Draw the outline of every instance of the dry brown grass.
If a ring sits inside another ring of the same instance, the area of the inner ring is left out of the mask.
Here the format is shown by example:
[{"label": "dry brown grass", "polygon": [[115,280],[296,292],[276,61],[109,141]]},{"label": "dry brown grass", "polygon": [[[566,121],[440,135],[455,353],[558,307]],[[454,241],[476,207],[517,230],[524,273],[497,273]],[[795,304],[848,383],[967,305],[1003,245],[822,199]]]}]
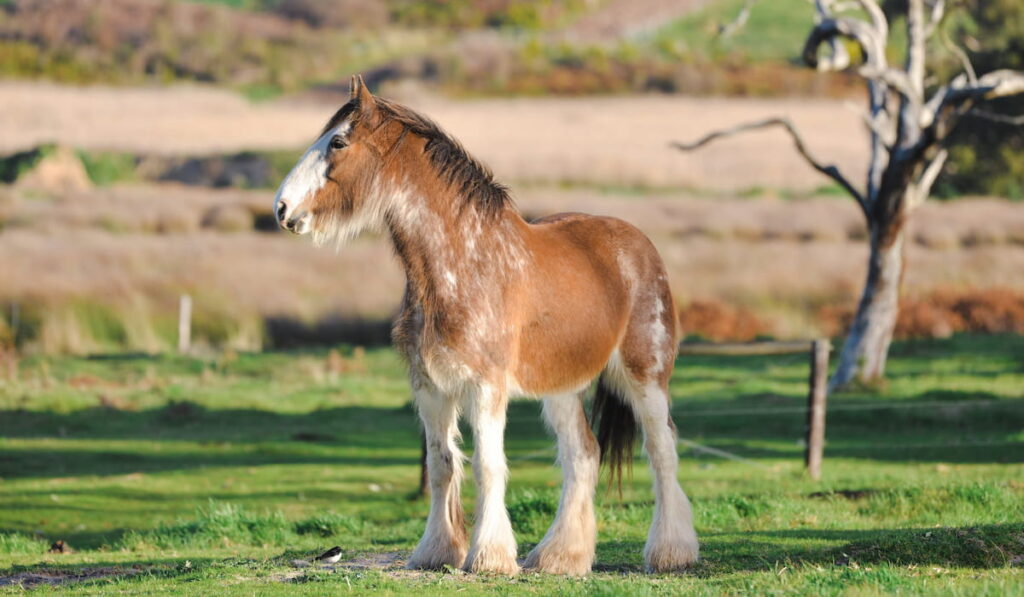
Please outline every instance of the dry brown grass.
[{"label": "dry brown grass", "polygon": [[771,335],[772,329],[756,315],[748,309],[727,304],[719,301],[697,300],[678,310],[681,330],[685,336],[696,336],[715,341],[733,340],[748,341],[764,335]]},{"label": "dry brown grass", "polygon": [[[293,328],[312,339],[353,327],[353,321],[387,318],[398,306],[404,279],[384,239],[364,238],[339,251],[311,246],[305,239],[241,229],[243,215],[265,211],[273,200],[270,192],[205,189],[172,185],[138,185],[83,191],[50,198],[8,188],[0,202],[5,219],[0,237],[0,252],[8,258],[0,272],[0,303],[18,302],[37,329],[34,342],[41,351],[92,352],[111,347],[98,331],[113,327],[119,346],[148,351],[167,349],[172,344],[177,296],[184,291],[194,295],[199,341],[251,349],[261,344],[265,322],[273,320],[282,334]],[[786,338],[836,332],[836,322],[855,305],[867,251],[855,230],[861,218],[849,200],[701,199],[680,195],[620,196],[590,192],[524,188],[517,193],[520,208],[532,215],[574,210],[618,216],[636,224],[654,239],[666,262],[687,331],[716,339],[749,339],[765,332]],[[1024,247],[1011,240],[1024,230],[1024,208],[995,199],[924,205],[919,225],[946,225],[957,242],[941,246],[912,242],[908,249],[907,296],[926,296],[934,290],[1004,287],[1012,291],[1024,290]],[[935,328],[924,309],[907,304],[918,328]],[[221,225],[209,219],[213,211],[239,215]],[[975,231],[982,228],[993,232],[981,240]]]},{"label": "dry brown grass", "polygon": [[[737,190],[759,187],[809,190],[828,182],[798,158],[788,137],[780,131],[763,131],[721,141],[697,153],[684,154],[667,148],[672,140],[693,140],[718,127],[771,116],[788,115],[804,130],[809,146],[824,158],[837,163],[855,178],[863,168],[867,146],[863,129],[855,113],[838,101],[801,98],[771,100],[644,96],[564,99],[498,99],[463,101],[408,97],[409,104],[431,116],[462,141],[470,151],[491,165],[502,180],[553,183],[585,181],[590,184]],[[0,153],[54,141],[75,147],[171,155],[305,147],[338,105],[290,101],[253,105],[228,92],[192,86],[156,89],[72,88],[52,85],[0,82]]]},{"label": "dry brown grass", "polygon": [[[633,222],[650,235],[665,259],[679,304],[707,307],[689,314],[690,326],[711,337],[747,337],[767,331],[780,336],[805,336],[831,329],[819,316],[829,306],[839,314],[852,309],[862,280],[866,254],[863,224],[854,204],[845,198],[789,199],[768,190],[742,200],[728,190],[752,188],[816,189],[823,181],[793,153],[789,140],[777,131],[748,135],[688,156],[671,152],[665,144],[672,139],[692,139],[715,127],[768,115],[789,113],[807,132],[810,146],[853,172],[862,160],[863,134],[855,115],[832,101],[687,99],[674,96],[562,100],[496,100],[455,102],[426,98],[411,102],[447,127],[512,185],[523,212],[533,215],[575,210],[612,215]],[[184,291],[195,296],[199,341],[241,347],[259,346],[267,321],[310,338],[351,327],[353,320],[387,318],[398,305],[404,281],[385,241],[365,238],[339,252],[311,247],[306,240],[252,230],[252,221],[270,211],[272,191],[206,190],[165,184],[42,192],[0,187],[0,250],[6,259],[0,271],[0,301],[25,305],[25,324],[35,326],[34,341],[41,350],[85,352],[105,349],[110,343],[141,350],[162,350],[172,344],[177,296]],[[306,144],[335,105],[279,102],[254,106],[229,93],[196,87],[161,89],[68,88],[42,84],[0,83],[0,152],[54,140],[74,146],[174,155],[261,148],[296,148]],[[906,288],[908,296],[924,296],[935,289],[1024,288],[1024,208],[1000,200],[974,200],[924,205],[911,227]],[[614,192],[615,185],[692,186],[715,192]],[[529,185],[523,183],[584,183],[590,188]],[[910,309],[926,329],[931,315]],[[12,330],[0,329],[0,338],[9,338]]]},{"label": "dry brown grass", "polygon": [[[914,293],[902,298],[895,334],[899,338],[945,338],[957,332],[1000,333],[1024,333],[1024,288],[991,287],[984,289],[961,289],[943,288],[924,293]],[[852,320],[853,312],[850,308],[832,307],[823,309],[819,314],[822,327],[828,334],[835,335],[842,333]]]}]

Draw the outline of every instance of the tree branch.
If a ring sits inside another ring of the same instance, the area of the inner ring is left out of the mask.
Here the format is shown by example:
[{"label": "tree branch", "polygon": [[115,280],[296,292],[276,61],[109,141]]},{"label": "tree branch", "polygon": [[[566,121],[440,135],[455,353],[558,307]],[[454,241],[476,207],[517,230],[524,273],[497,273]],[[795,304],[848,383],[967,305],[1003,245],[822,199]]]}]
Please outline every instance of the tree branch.
[{"label": "tree branch", "polygon": [[688,144],[673,142],[671,146],[682,151],[692,151],[700,148],[715,140],[749,131],[767,128],[775,126],[781,127],[789,133],[799,154],[815,169],[831,178],[847,191],[858,203],[863,211],[867,214],[867,206],[863,194],[852,185],[833,164],[824,164],[811,155],[803,139],[788,118],[775,117],[743,124],[727,129],[712,132],[696,141]]},{"label": "tree branch", "polygon": [[947,150],[943,147],[925,168],[919,181],[913,187],[913,193],[909,198],[909,202],[904,204],[904,208],[908,214],[926,201],[935,182],[942,170],[949,155]]},{"label": "tree branch", "polygon": [[804,62],[812,68],[819,68],[818,50],[821,45],[837,37],[845,37],[855,42],[860,46],[865,58],[865,63],[878,68],[885,68],[884,47],[881,43],[875,30],[865,22],[855,19],[844,17],[835,18],[827,17],[820,20],[811,31],[805,43],[802,55]]},{"label": "tree branch", "polygon": [[987,73],[979,78],[973,88],[967,88],[962,91],[982,93],[983,99],[992,99],[1020,94],[1024,93],[1024,72],[1004,69]]},{"label": "tree branch", "polygon": [[734,34],[735,32],[744,27],[750,16],[753,6],[758,0],[747,0],[746,2],[734,20],[728,23],[718,26],[718,35],[721,37],[728,37]]},{"label": "tree branch", "polygon": [[877,30],[866,22],[856,19],[841,17],[823,19],[813,28],[805,43],[802,58],[807,65],[818,70],[837,70],[844,68],[848,64],[833,64],[829,61],[822,62],[818,56],[818,50],[823,43],[835,41],[839,37],[850,39],[859,45],[866,61],[858,69],[858,74],[870,81],[881,81],[908,99],[919,101],[921,96],[914,91],[915,87],[907,73],[888,66],[885,55],[885,41],[882,31]]},{"label": "tree branch", "polygon": [[1024,114],[1015,116],[1000,114],[979,108],[975,108],[965,115],[998,123],[1016,126],[1024,125]]},{"label": "tree branch", "polygon": [[907,49],[905,70],[917,98],[924,97],[924,88],[926,53],[926,26],[924,12],[924,0],[908,0],[907,25]]},{"label": "tree branch", "polygon": [[938,89],[928,102],[921,114],[921,126],[926,128],[942,124],[944,114],[950,111],[958,117],[967,114],[977,100],[985,100],[1024,94],[1024,72],[1003,69],[987,73],[978,78],[972,85],[967,74],[960,74],[948,84]]},{"label": "tree branch", "polygon": [[859,69],[859,74],[866,79],[880,81],[896,91],[905,98],[916,101],[920,100],[920,96],[915,92],[914,87],[910,78],[905,72],[895,68],[883,68],[879,69],[869,65],[865,65]]},{"label": "tree branch", "polygon": [[931,36],[935,30],[939,27],[944,19],[946,14],[945,10],[946,4],[945,0],[930,0],[930,6],[928,22],[925,30],[926,36]]},{"label": "tree branch", "polygon": [[968,56],[959,46],[954,43],[945,30],[939,30],[939,36],[941,41],[948,51],[954,55],[959,60],[971,85],[977,84],[977,74]]},{"label": "tree branch", "polygon": [[879,111],[874,114],[866,111],[854,102],[844,102],[843,106],[857,114],[868,129],[872,134],[881,140],[886,149],[891,149],[895,141],[896,132],[892,126],[891,120],[885,111]]},{"label": "tree branch", "polygon": [[959,75],[948,84],[936,90],[926,107],[925,112],[922,116],[922,126],[930,126],[948,106],[960,108],[963,104],[981,99],[994,99],[1016,95],[1024,93],[1024,72],[1003,69],[990,72],[978,78],[976,82],[971,84],[966,74]]},{"label": "tree branch", "polygon": [[875,0],[856,0],[858,5],[867,13],[883,42],[887,41],[889,30],[889,25],[887,20],[883,11]]}]

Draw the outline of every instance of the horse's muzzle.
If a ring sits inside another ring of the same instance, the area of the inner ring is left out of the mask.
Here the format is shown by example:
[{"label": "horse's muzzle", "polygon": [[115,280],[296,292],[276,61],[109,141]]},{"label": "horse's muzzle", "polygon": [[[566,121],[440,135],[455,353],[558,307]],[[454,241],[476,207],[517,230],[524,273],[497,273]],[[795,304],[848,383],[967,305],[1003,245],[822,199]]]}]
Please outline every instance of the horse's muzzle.
[{"label": "horse's muzzle", "polygon": [[282,222],[282,226],[287,230],[293,233],[301,235],[307,233],[309,230],[309,216],[307,212],[302,212]]},{"label": "horse's muzzle", "polygon": [[279,204],[276,214],[279,225],[287,231],[297,234],[303,234],[309,231],[309,222],[310,216],[308,211],[302,210],[292,214],[289,218],[287,214],[288,209],[286,204],[282,200]]}]

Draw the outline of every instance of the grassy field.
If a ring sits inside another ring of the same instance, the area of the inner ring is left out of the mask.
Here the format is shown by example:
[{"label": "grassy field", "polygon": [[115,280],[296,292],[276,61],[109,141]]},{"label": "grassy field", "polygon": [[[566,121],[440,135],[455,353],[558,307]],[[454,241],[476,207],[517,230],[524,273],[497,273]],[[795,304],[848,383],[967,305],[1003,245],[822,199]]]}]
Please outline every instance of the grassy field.
[{"label": "grassy field", "polygon": [[660,28],[652,37],[654,41],[662,43],[681,41],[686,44],[688,49],[720,58],[731,53],[738,54],[751,61],[788,61],[798,59],[805,38],[813,25],[814,8],[802,0],[776,0],[760,3],[751,11],[748,21],[731,36],[723,38],[719,33],[718,28],[734,21],[742,10],[746,0],[727,0],[712,3],[702,9],[681,17]]},{"label": "grassy field", "polygon": [[[705,559],[688,575],[647,576],[641,573],[641,551],[652,508],[647,467],[638,461],[621,497],[615,491],[600,491],[598,564],[586,580],[523,573],[515,578],[401,571],[396,566],[412,549],[423,527],[427,504],[410,498],[418,479],[418,436],[400,361],[391,350],[286,353],[214,355],[202,358],[120,355],[89,358],[34,357],[5,363],[0,392],[0,591],[21,592],[19,583],[62,594],[258,594],[417,593],[650,594],[1024,594],[1024,336],[959,336],[949,340],[897,344],[886,386],[834,395],[830,400],[824,480],[814,483],[801,475],[801,444],[807,369],[805,357],[689,357],[678,364],[672,389],[681,438],[737,456],[721,459],[684,441],[680,476],[693,501]],[[540,538],[555,509],[559,475],[534,402],[513,404],[507,441],[512,473],[508,503],[522,554]],[[336,544],[346,551],[338,567],[294,568],[290,562]],[[66,540],[75,553],[45,554],[55,540]],[[472,511],[473,484],[466,484],[465,503]]]}]

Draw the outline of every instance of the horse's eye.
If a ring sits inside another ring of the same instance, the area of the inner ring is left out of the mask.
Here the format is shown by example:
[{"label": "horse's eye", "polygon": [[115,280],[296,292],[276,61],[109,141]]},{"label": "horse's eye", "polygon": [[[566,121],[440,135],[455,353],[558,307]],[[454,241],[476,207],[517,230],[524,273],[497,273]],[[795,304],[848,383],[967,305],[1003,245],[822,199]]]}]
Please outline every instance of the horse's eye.
[{"label": "horse's eye", "polygon": [[331,149],[337,150],[343,148],[347,145],[344,140],[341,136],[334,136],[330,141],[329,145]]}]

